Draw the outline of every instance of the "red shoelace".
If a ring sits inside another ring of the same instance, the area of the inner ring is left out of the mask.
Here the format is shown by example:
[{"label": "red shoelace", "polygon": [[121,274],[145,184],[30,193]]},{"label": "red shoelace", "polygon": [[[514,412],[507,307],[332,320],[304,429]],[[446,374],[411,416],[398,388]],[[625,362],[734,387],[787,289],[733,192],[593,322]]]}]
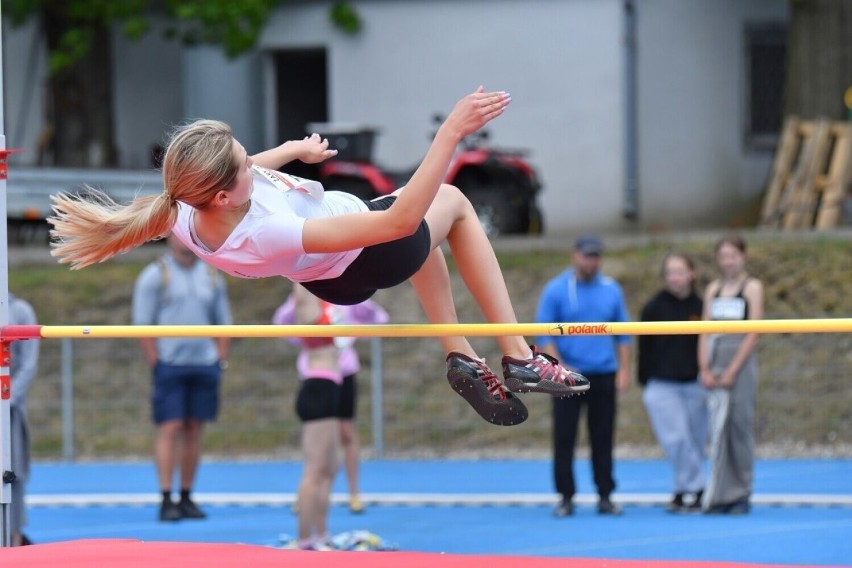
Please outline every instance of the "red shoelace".
[{"label": "red shoelace", "polygon": [[539,351],[536,347],[533,353],[534,357],[526,366],[533,369],[538,368],[537,374],[544,379],[571,386],[577,386],[572,372],[566,369],[559,364],[558,360],[547,354]]},{"label": "red shoelace", "polygon": [[479,377],[486,385],[491,395],[497,397],[501,400],[506,400],[508,397],[506,393],[506,390],[502,382],[491,370],[486,364],[484,360],[472,359],[470,360],[476,367],[478,371]]}]

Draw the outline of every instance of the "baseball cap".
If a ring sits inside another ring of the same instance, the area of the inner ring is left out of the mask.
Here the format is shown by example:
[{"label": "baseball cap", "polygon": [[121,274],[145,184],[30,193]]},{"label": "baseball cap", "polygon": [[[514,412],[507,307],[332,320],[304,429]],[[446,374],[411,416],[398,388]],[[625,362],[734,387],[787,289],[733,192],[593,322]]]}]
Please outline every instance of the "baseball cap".
[{"label": "baseball cap", "polygon": [[575,244],[575,250],[585,255],[602,254],[604,250],[603,244],[599,237],[592,234],[587,234],[579,237]]}]

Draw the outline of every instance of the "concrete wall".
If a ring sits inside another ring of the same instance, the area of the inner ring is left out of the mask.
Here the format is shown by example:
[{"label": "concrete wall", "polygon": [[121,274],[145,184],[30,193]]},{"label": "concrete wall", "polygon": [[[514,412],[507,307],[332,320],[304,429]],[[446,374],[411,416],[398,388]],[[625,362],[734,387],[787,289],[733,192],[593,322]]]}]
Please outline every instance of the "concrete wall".
[{"label": "concrete wall", "polygon": [[775,0],[638,0],[638,32],[640,207],[643,225],[662,228],[731,223],[762,196],[774,151],[751,151],[744,146],[746,103],[744,28],[746,22],[787,21],[787,3]]},{"label": "concrete wall", "polygon": [[298,3],[278,12],[263,37],[262,49],[325,46],[329,53],[332,121],[372,123],[383,128],[376,147],[376,160],[393,168],[411,165],[427,148],[431,113],[448,109],[465,88],[479,84],[511,91],[514,106],[491,127],[493,144],[530,149],[532,160],[539,168],[545,188],[541,198],[548,228],[562,230],[689,227],[736,223],[761,198],[773,152],[748,150],[743,143],[746,98],[744,32],[746,23],[787,21],[787,3],[776,0],[637,0],[638,78],[639,221],[635,225],[621,218],[624,195],[625,94],[624,7],[621,0],[436,1],[414,0],[403,2],[366,0],[357,4],[366,26],[357,37],[348,37],[331,28],[323,3]]},{"label": "concrete wall", "polygon": [[183,99],[184,51],[177,43],[163,41],[156,30],[139,41],[130,42],[116,33],[113,43],[115,68],[114,80],[116,144],[119,149],[120,164],[126,168],[151,168],[151,147],[156,144],[165,144],[168,131],[185,117]]},{"label": "concrete wall", "polygon": [[190,119],[207,118],[223,120],[231,126],[235,134],[250,152],[265,150],[263,121],[268,112],[263,109],[263,84],[261,72],[262,59],[259,53],[247,55],[234,60],[227,59],[217,47],[200,47],[184,51],[184,73],[182,83],[184,87],[183,110],[185,116]]},{"label": "concrete wall", "polygon": [[413,165],[428,147],[432,113],[448,111],[457,99],[479,86],[510,91],[514,99],[509,111],[490,126],[493,145],[527,149],[542,178],[547,228],[617,223],[622,183],[622,142],[621,2],[616,0],[502,0],[461,2],[454,0],[388,2],[380,0],[367,0],[356,3],[365,23],[362,33],[352,38],[331,29],[323,3],[300,4],[280,11],[263,36],[263,48],[327,45],[329,54],[332,121],[372,123],[383,128],[376,147],[376,160],[393,168]]},{"label": "concrete wall", "polygon": [[46,67],[45,63],[46,57],[45,51],[36,34],[36,26],[31,23],[19,28],[9,26],[4,17],[3,24],[2,62],[3,66],[3,105],[4,123],[2,127],[7,147],[23,149],[25,153],[10,155],[9,164],[31,163],[35,162],[38,137],[44,126],[43,119]]}]

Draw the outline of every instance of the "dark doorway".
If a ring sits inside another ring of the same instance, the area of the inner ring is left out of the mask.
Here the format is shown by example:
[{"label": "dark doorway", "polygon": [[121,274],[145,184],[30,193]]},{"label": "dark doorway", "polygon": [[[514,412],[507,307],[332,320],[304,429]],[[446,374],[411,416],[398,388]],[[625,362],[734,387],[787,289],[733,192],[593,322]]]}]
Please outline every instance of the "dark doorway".
[{"label": "dark doorway", "polygon": [[[302,139],[306,134],[305,125],[312,122],[328,122],[328,98],[327,53],[325,48],[282,50],[274,52],[277,116],[277,137],[279,141]],[[306,172],[296,171],[302,162],[296,162],[287,166],[287,170],[297,175],[305,175]]]}]

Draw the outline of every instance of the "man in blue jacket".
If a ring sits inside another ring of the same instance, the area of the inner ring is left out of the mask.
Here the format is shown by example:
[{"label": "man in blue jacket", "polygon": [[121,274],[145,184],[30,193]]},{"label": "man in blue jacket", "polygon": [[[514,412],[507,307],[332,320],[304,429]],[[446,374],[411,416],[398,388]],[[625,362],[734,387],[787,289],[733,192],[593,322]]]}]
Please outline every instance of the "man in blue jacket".
[{"label": "man in blue jacket", "polygon": [[[616,486],[613,474],[613,451],[617,392],[628,388],[631,345],[629,336],[590,335],[543,336],[539,341],[541,350],[561,360],[565,366],[586,376],[592,385],[586,395],[553,399],[554,480],[557,492],[561,495],[561,502],[554,512],[557,517],[572,516],[575,490],[573,463],[575,445],[581,407],[586,404],[594,480],[599,495],[598,514],[619,515],[623,510],[609,499]],[[576,241],[570,268],[547,283],[542,292],[535,321],[545,323],[624,322],[629,320],[622,289],[616,281],[600,272],[604,248],[600,237],[585,234]]]}]

